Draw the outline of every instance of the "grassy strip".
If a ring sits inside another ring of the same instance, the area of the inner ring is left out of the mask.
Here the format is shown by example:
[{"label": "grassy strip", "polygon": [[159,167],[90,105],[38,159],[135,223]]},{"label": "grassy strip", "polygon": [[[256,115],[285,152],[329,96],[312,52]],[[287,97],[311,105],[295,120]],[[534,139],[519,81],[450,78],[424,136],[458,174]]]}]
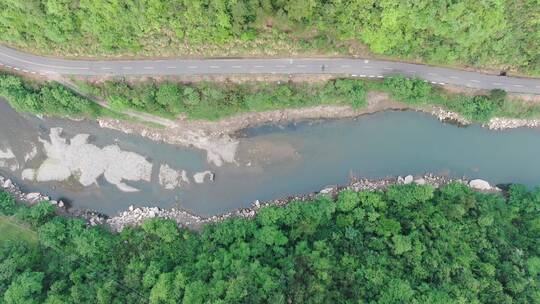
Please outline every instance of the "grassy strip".
[{"label": "grassy strip", "polygon": [[388,77],[382,82],[370,82],[366,83],[368,89],[384,91],[390,93],[393,98],[397,100],[413,106],[437,105],[451,111],[457,112],[470,121],[481,122],[486,122],[495,117],[520,118],[528,119],[540,116],[540,105],[521,102],[523,101],[509,100],[505,91],[501,90],[492,90],[486,95],[476,95],[472,96],[463,94],[450,93],[432,85],[427,83],[421,79],[411,79],[401,76]]},{"label": "grassy strip", "polygon": [[361,109],[367,106],[366,95],[367,91],[381,91],[389,93],[394,99],[416,108],[435,105],[460,114],[469,120],[484,123],[495,117],[522,118],[528,119],[540,116],[540,105],[507,99],[506,92],[500,90],[492,90],[488,94],[472,96],[447,92],[420,79],[411,79],[400,76],[389,77],[382,81],[376,81],[357,79],[337,79],[322,83],[296,83],[254,82],[241,84],[202,82],[191,84],[146,82],[130,83],[120,80],[94,84],[78,81],[77,86],[81,92],[101,97],[109,103],[111,110],[102,107],[98,104],[60,84],[52,82],[42,84],[26,81],[17,76],[0,74],[0,96],[5,97],[17,111],[54,116],[85,117],[93,118],[105,116],[129,120],[134,119],[119,113],[127,109],[170,118],[183,114],[191,119],[216,120],[241,113],[307,107],[321,105],[343,105]]},{"label": "grassy strip", "polygon": [[192,119],[216,120],[236,114],[247,112],[257,112],[288,108],[298,108],[319,105],[349,105],[356,108],[366,107],[365,88],[363,83],[353,79],[338,79],[322,84],[300,83],[302,84],[276,83],[216,84],[217,83],[204,82],[187,85],[175,83],[143,83],[131,84],[121,81],[107,81],[99,85],[91,85],[79,82],[80,89],[93,95],[100,96],[108,101],[112,108],[118,110],[131,109],[171,118],[181,114],[185,114]]},{"label": "grassy strip", "polygon": [[35,232],[24,226],[17,223],[13,218],[4,216],[0,216],[0,246],[10,241],[21,241],[25,242],[29,244],[37,244],[37,236]]},{"label": "grassy strip", "polygon": [[394,76],[381,81],[375,81],[356,79],[338,79],[323,83],[266,83],[220,84],[205,82],[186,85],[168,82],[162,83],[145,82],[141,83],[129,83],[122,81],[107,81],[101,84],[78,83],[83,90],[106,99],[114,109],[122,110],[126,108],[172,118],[181,113],[192,119],[214,120],[245,112],[255,112],[279,109],[296,108],[319,105],[348,105],[359,109],[366,106],[366,92],[372,90],[390,93],[394,100],[416,107],[435,105],[459,113],[469,120],[477,122],[485,122],[494,117],[529,118],[540,116],[540,106],[507,99],[506,92],[499,90],[493,90],[489,94],[472,96],[447,92],[419,79],[409,79],[402,76]]}]

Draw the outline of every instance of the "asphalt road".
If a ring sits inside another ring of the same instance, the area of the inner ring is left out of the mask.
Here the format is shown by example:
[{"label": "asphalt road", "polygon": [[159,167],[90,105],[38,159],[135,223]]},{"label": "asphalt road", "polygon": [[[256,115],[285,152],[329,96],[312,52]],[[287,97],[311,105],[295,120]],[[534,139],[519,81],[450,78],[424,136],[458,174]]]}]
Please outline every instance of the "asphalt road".
[{"label": "asphalt road", "polygon": [[104,61],[82,60],[69,60],[38,56],[11,49],[0,45],[0,66],[9,69],[13,69],[20,72],[52,77],[60,75],[116,76],[127,75],[197,75],[220,74],[334,74],[365,78],[381,78],[395,74],[402,74],[406,76],[422,78],[429,82],[440,85],[459,85],[473,88],[490,89],[500,88],[510,92],[540,94],[540,79],[512,77],[506,77],[439,67],[388,61],[344,58],[246,59],[204,59],[194,60],[188,59],[146,60],[108,60]]}]

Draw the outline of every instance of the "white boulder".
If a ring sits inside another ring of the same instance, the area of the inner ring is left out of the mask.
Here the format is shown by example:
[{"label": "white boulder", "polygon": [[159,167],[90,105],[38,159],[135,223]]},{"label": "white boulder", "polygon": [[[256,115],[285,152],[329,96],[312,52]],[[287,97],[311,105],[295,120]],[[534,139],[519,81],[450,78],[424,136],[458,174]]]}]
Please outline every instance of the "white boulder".
[{"label": "white boulder", "polygon": [[210,181],[213,181],[214,179],[214,173],[211,173],[213,172],[206,170],[208,171],[198,172],[193,175],[193,178],[196,183],[202,183],[205,181],[206,177],[207,176],[208,176]]},{"label": "white boulder", "polygon": [[469,181],[469,186],[474,189],[481,190],[488,190],[492,189],[491,185],[486,181],[481,179],[476,179]]},{"label": "white boulder", "polygon": [[424,178],[421,178],[414,180],[415,183],[419,185],[425,185],[426,183],[426,182]]},{"label": "white boulder", "polygon": [[40,193],[34,192],[30,193],[29,192],[26,196],[26,199],[30,201],[34,201],[40,198]]},{"label": "white boulder", "polygon": [[414,178],[412,175],[408,175],[404,178],[403,183],[405,184],[409,184],[413,182]]}]

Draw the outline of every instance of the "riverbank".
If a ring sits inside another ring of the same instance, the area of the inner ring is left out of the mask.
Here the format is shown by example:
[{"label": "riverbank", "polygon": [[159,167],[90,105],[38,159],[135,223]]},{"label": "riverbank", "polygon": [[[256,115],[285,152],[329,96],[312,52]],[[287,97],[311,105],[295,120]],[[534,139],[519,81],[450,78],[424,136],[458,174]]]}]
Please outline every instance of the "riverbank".
[{"label": "riverbank", "polygon": [[502,191],[498,187],[490,185],[487,181],[476,179],[471,180],[463,179],[455,179],[444,176],[429,174],[424,175],[415,177],[411,175],[386,178],[382,179],[369,179],[355,178],[345,185],[332,185],[313,193],[303,194],[262,202],[255,200],[249,208],[241,208],[225,213],[209,217],[203,217],[182,209],[175,208],[167,209],[156,207],[138,207],[130,206],[127,210],[119,212],[115,215],[110,216],[88,209],[83,210],[71,207],[62,201],[51,200],[47,195],[35,192],[25,193],[15,184],[11,180],[0,175],[0,188],[8,193],[21,203],[32,205],[45,201],[56,207],[56,212],[61,215],[72,217],[83,218],[89,226],[104,225],[115,231],[121,231],[126,227],[138,226],[148,219],[159,218],[174,220],[179,226],[199,231],[203,225],[220,222],[230,218],[253,218],[261,208],[269,206],[284,206],[293,201],[304,202],[312,201],[317,195],[328,195],[334,198],[343,190],[362,191],[373,191],[384,190],[393,185],[405,185],[409,184],[428,185],[437,188],[450,183],[462,183],[478,191],[496,193]]},{"label": "riverbank", "polygon": [[[373,91],[368,91],[366,95],[366,106],[361,108],[342,105],[322,105],[303,108],[244,113],[226,117],[215,121],[203,120],[191,120],[184,116],[177,119],[166,128],[159,128],[134,122],[104,117],[96,118],[101,127],[117,130],[130,134],[137,134],[155,141],[161,141],[176,145],[191,146],[207,152],[207,159],[209,163],[219,166],[225,163],[235,163],[235,157],[238,146],[237,133],[247,128],[255,127],[267,124],[287,124],[306,120],[354,118],[363,115],[392,110],[407,110],[424,112],[434,116],[443,122],[455,123],[461,125],[471,125],[473,121],[456,112],[447,110],[441,106],[426,104],[413,104],[396,101],[389,92]],[[481,126],[494,130],[499,130],[523,127],[540,127],[540,119],[526,119],[499,117],[495,117],[486,122]]]}]

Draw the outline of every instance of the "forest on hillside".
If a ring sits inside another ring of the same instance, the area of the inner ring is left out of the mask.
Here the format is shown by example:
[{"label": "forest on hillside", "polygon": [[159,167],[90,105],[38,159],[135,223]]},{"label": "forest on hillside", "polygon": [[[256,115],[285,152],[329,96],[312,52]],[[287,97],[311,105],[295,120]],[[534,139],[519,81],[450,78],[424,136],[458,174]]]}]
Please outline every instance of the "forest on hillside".
[{"label": "forest on hillside", "polygon": [[443,64],[463,64],[489,68],[514,69],[533,74],[540,73],[540,6],[536,0],[511,1],[499,0],[470,1],[464,0],[402,0],[336,0],[332,1],[314,0],[125,0],[111,1],[79,0],[2,0],[0,4],[0,40],[11,45],[42,53],[75,56],[113,56],[117,55],[140,56],[198,56],[318,54],[349,54],[368,55],[372,53],[399,58]]},{"label": "forest on hillside", "polygon": [[468,303],[540,303],[540,188],[531,191],[520,185],[512,185],[504,195],[479,193],[462,184],[454,183],[438,189],[413,184],[390,187],[387,191],[363,192],[342,191],[336,199],[321,195],[310,202],[293,202],[284,207],[268,207],[261,209],[254,219],[232,219],[209,225],[199,232],[181,229],[172,221],[156,219],[148,220],[140,228],[127,228],[115,235],[103,227],[87,227],[84,220],[55,216],[53,206],[45,202],[29,207],[17,204],[6,192],[0,192],[0,219],[11,222],[11,228],[20,227],[23,239],[0,235],[0,303],[261,303],[423,303],[427,304]]}]

